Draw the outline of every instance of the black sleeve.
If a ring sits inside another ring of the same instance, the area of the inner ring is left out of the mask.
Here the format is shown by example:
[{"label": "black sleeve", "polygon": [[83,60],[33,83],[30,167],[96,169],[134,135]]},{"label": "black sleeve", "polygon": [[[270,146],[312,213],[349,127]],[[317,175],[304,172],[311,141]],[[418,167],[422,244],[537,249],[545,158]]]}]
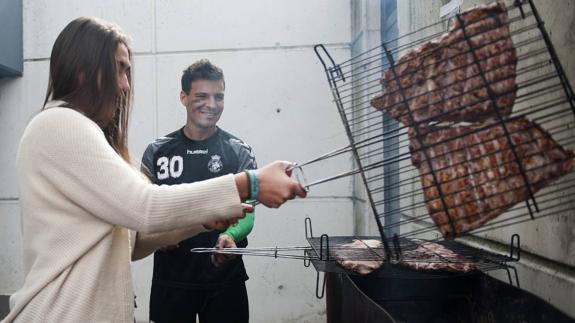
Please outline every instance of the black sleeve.
[{"label": "black sleeve", "polygon": [[244,143],[245,144],[241,145],[237,155],[239,163],[238,164],[238,172],[240,172],[247,169],[257,169],[257,165],[256,161],[255,156],[251,147],[248,145]]},{"label": "black sleeve", "polygon": [[247,144],[238,138],[233,136],[228,139],[229,145],[238,159],[238,163],[236,173],[240,172],[247,169],[256,169],[257,167],[255,156],[251,147]]},{"label": "black sleeve", "polygon": [[144,153],[142,157],[141,168],[141,172],[149,178],[152,183],[156,183],[157,180],[155,174],[153,164],[154,149],[153,144],[149,144]]}]

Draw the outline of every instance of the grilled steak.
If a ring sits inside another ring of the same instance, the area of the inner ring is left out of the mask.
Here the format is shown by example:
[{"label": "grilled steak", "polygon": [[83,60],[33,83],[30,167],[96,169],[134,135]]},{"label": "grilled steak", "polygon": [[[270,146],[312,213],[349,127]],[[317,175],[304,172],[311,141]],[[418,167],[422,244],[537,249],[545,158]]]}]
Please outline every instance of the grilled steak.
[{"label": "grilled steak", "polygon": [[[475,266],[474,262],[439,244],[413,239],[412,242],[416,244],[417,248],[404,250],[400,264],[406,267],[417,270],[435,271],[439,270],[457,272],[468,272],[474,270]],[[368,240],[355,240],[351,243],[342,245],[333,249],[335,258],[337,263],[344,268],[358,273],[362,275],[368,274],[381,267],[384,262],[384,255],[381,241],[373,239]]]},{"label": "grilled steak", "polygon": [[[516,204],[529,198],[528,189],[501,123],[493,122],[480,125],[443,127],[430,126],[421,128],[419,140],[413,128],[409,130],[412,163],[419,169],[427,210],[444,237],[448,239],[479,227],[502,213]],[[533,193],[574,169],[573,152],[567,151],[552,139],[550,135],[537,124],[525,118],[517,118],[505,122],[514,146]],[[430,170],[431,165],[436,181]],[[446,213],[446,208],[449,214],[449,219]]]},{"label": "grilled steak", "polygon": [[417,270],[435,271],[440,270],[456,272],[470,272],[476,268],[474,262],[437,243],[427,242],[423,242],[419,240],[412,240],[418,244],[418,248],[411,250],[405,250],[400,264],[406,267]]},{"label": "grilled steak", "polygon": [[344,268],[358,273],[362,275],[368,274],[379,268],[383,265],[382,246],[381,241],[372,239],[366,240],[359,240],[355,239],[352,243],[344,244],[339,247],[334,249],[335,257],[337,263]]},{"label": "grilled steak", "polygon": [[[477,7],[461,14],[464,29],[457,19],[453,19],[448,32],[440,37],[424,44],[402,56],[393,67],[385,71],[381,80],[384,92],[370,101],[373,106],[384,111],[407,126],[412,125],[412,116],[415,123],[435,121],[482,121],[495,116],[494,106],[480,73],[479,65],[494,96],[499,113],[504,117],[510,115],[516,94],[515,78],[517,57],[509,32],[507,11],[503,4],[496,3]],[[464,35],[464,30],[472,45],[472,53]],[[401,86],[401,91],[396,80],[396,74]]]}]

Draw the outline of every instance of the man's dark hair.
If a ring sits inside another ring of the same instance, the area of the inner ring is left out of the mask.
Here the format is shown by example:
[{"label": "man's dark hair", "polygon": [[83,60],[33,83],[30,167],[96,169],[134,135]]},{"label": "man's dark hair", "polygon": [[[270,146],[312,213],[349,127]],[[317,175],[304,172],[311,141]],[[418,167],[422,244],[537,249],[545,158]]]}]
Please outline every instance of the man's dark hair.
[{"label": "man's dark hair", "polygon": [[184,70],[181,80],[181,87],[183,92],[188,93],[190,92],[192,82],[197,80],[224,81],[224,88],[225,86],[224,75],[222,69],[212,64],[208,59],[202,59],[194,63]]}]

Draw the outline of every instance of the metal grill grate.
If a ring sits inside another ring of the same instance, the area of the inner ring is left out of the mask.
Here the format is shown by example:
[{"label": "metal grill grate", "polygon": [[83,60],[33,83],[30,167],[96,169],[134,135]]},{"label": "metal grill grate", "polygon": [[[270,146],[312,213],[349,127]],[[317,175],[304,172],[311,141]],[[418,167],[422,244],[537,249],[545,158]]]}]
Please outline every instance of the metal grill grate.
[{"label": "metal grill grate", "polygon": [[[516,269],[510,263],[520,260],[520,237],[516,234],[512,236],[508,254],[498,254],[463,244],[456,241],[442,240],[434,241],[394,236],[392,246],[386,248],[379,237],[361,236],[330,236],[323,234],[319,237],[314,237],[310,218],[306,218],[306,238],[311,247],[305,250],[305,263],[311,262],[318,272],[318,282],[320,272],[332,272],[358,275],[358,273],[341,265],[340,260],[357,262],[381,262],[381,267],[371,273],[370,276],[378,277],[412,279],[447,278],[457,275],[464,275],[497,270],[506,270],[510,285],[514,283],[519,287],[519,281]],[[446,249],[437,249],[433,246],[440,246]],[[380,243],[374,246],[374,240]]]},{"label": "metal grill grate", "polygon": [[[570,202],[562,193],[575,189],[575,177],[571,171],[573,167],[575,97],[535,7],[531,1],[515,1],[505,7],[505,20],[498,14],[473,19],[461,14],[384,43],[341,63],[336,63],[323,45],[316,45],[315,50],[323,65],[339,112],[351,144],[325,157],[352,150],[358,170],[338,176],[359,174],[363,181],[385,250],[392,250],[393,235],[403,238],[428,238],[439,229],[445,239],[452,239],[472,231],[477,233],[534,219],[566,213]],[[435,80],[461,71],[467,73],[452,84],[430,86],[424,76],[430,67],[448,63],[457,59],[457,55],[473,59],[429,77]],[[474,78],[476,86],[460,90],[456,95],[445,95],[450,88]],[[445,38],[446,28],[460,35],[445,44],[436,40]],[[491,183],[494,171],[499,188],[493,192],[484,192]],[[502,90],[496,86],[510,79],[514,80],[514,87]],[[492,63],[512,51],[513,56],[498,65]],[[464,48],[454,55],[445,55],[446,48]],[[508,29],[508,35],[493,36],[493,30]],[[512,71],[497,79],[497,71],[507,69]],[[503,45],[507,36],[512,42],[512,49]],[[484,106],[475,112],[469,110],[474,106]],[[476,27],[483,22],[488,26],[482,29]],[[456,185],[459,181],[467,181],[466,186]],[[476,226],[465,226],[472,221],[478,222]],[[454,106],[451,110],[443,108],[449,105]],[[379,102],[381,110],[374,108]]]}]

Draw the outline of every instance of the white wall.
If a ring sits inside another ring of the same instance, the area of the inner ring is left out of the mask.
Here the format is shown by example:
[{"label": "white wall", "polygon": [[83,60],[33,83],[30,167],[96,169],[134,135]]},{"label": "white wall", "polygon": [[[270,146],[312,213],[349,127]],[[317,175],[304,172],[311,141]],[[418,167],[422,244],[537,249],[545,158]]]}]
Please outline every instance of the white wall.
[{"label": "white wall", "polygon": [[[352,28],[351,55],[354,57],[374,48],[381,44],[381,34],[380,1],[364,0],[352,1]],[[363,180],[359,174],[354,177],[354,196],[356,197],[354,205],[354,213],[356,217],[356,221],[354,227],[354,232],[359,235],[379,236],[379,232],[377,228],[377,224],[371,208]],[[369,90],[364,88],[365,83],[365,79],[360,79],[354,87],[354,91],[353,95],[361,102],[363,97],[370,95]],[[377,123],[382,121],[378,118],[369,122]],[[372,63],[374,69],[378,63]],[[373,160],[372,162],[376,162],[379,160]]]},{"label": "white wall", "polygon": [[[150,141],[181,126],[185,118],[185,111],[178,100],[180,71],[197,59],[206,57],[223,68],[226,78],[226,105],[220,126],[251,143],[261,166],[276,159],[304,161],[345,145],[347,141],[322,68],[313,51],[313,44],[323,43],[338,61],[350,56],[350,0],[302,0],[276,1],[254,0],[235,1],[215,0],[124,0],[84,1],[62,0],[24,0],[24,73],[22,78],[0,79],[0,184],[0,243],[4,246],[0,255],[0,295],[14,293],[23,282],[18,194],[15,175],[15,157],[18,141],[27,122],[41,107],[46,90],[50,49],[57,35],[68,22],[81,15],[97,16],[117,23],[133,36],[135,105],[130,134],[130,146],[133,157],[137,162]],[[315,270],[304,267],[300,261],[281,259],[245,257],[249,278],[248,285],[252,322],[319,322],[325,320],[325,301],[315,299]],[[312,217],[315,235],[323,233],[346,235],[352,234],[353,226],[350,178],[312,188],[308,199],[293,201],[277,211],[258,206],[256,224],[250,239],[250,246],[305,246],[304,217]],[[146,321],[152,263],[150,258],[134,264],[135,286],[138,298],[137,320]],[[308,177],[322,178],[350,168],[350,158],[344,157],[307,172]]]}]

